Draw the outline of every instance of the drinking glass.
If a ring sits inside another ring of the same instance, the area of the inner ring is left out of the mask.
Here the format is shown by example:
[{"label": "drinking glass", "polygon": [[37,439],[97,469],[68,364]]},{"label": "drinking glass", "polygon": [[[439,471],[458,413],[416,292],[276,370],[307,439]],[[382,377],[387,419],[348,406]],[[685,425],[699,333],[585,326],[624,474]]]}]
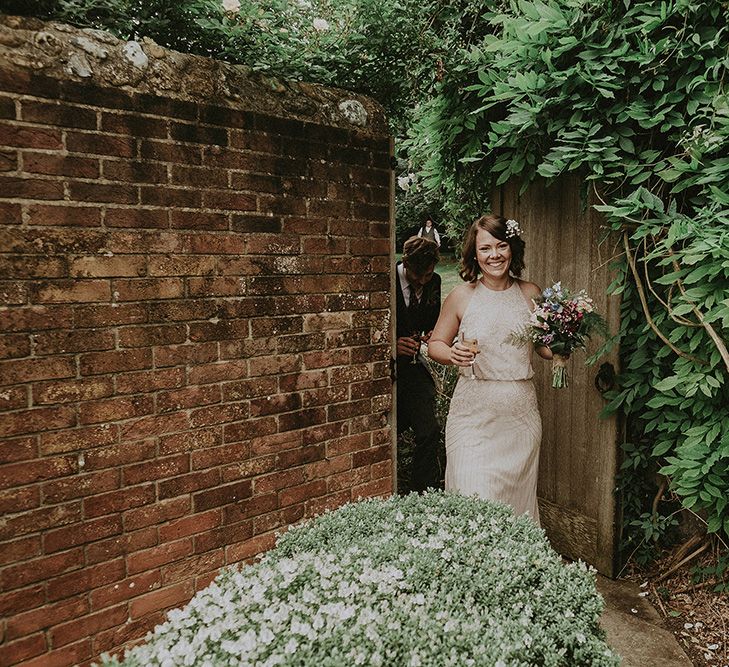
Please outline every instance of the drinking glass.
[{"label": "drinking glass", "polygon": [[461,345],[468,349],[468,350],[474,354],[474,361],[471,362],[470,367],[470,374],[465,376],[469,379],[475,379],[474,367],[475,357],[479,350],[478,338],[473,338],[466,336],[464,332],[461,330],[459,337]]},{"label": "drinking glass", "polygon": [[[416,343],[420,344],[421,340],[424,335],[424,332],[418,331],[413,331],[410,335],[416,342]],[[412,359],[410,363],[413,364],[418,364],[418,356],[420,349],[420,345],[418,345],[418,350],[414,354]]]}]

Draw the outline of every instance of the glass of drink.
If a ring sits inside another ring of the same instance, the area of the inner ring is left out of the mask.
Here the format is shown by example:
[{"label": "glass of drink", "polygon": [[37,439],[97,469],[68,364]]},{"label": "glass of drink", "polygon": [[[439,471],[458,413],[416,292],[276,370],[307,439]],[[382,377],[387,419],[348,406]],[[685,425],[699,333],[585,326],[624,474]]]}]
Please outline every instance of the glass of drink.
[{"label": "glass of drink", "polygon": [[460,344],[474,354],[474,361],[471,362],[470,367],[470,373],[465,376],[469,379],[475,379],[474,367],[475,355],[478,353],[479,349],[478,339],[466,336],[462,330],[459,336]]},{"label": "glass of drink", "polygon": [[420,345],[424,332],[415,331],[411,333],[411,338],[413,338],[418,345],[418,349],[414,354],[412,359],[410,363],[413,364],[418,364],[418,357],[420,349]]}]

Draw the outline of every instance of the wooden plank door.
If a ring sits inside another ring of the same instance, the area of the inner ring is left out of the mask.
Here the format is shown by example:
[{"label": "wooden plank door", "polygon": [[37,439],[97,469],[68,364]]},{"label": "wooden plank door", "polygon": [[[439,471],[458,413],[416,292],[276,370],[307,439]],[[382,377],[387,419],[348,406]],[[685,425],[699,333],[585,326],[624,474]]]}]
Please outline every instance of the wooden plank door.
[{"label": "wooden plank door", "polygon": [[[555,550],[572,559],[582,559],[607,576],[614,576],[616,545],[616,475],[619,426],[615,418],[602,419],[598,416],[606,401],[594,382],[602,364],[611,364],[617,373],[618,353],[614,350],[592,367],[585,366],[585,352],[578,352],[568,361],[569,385],[567,389],[552,389],[551,384],[551,365],[534,355],[535,379],[543,425],[538,493],[542,523]],[[569,178],[548,187],[538,181],[519,197],[519,183],[508,183],[495,196],[494,211],[520,222],[526,244],[526,269],[524,277],[543,288],[560,280],[572,290],[586,289],[614,333],[619,323],[619,298],[606,296],[606,289],[612,279],[609,264],[612,256],[619,251],[615,238],[608,236],[599,214],[580,202],[578,178]],[[587,353],[592,354],[601,341],[590,343]],[[610,367],[604,366],[601,377],[609,373]]]}]

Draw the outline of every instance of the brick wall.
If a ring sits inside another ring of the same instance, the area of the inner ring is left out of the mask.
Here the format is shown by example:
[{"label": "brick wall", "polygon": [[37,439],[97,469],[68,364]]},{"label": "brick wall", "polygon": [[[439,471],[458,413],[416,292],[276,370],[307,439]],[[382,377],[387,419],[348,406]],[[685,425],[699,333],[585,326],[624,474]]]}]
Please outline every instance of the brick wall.
[{"label": "brick wall", "polygon": [[[108,37],[97,42],[110,53],[95,60],[83,43],[99,35],[0,18],[0,598],[0,666],[80,664],[137,638],[163,619],[165,609],[183,604],[224,565],[245,560],[273,545],[276,529],[361,496],[389,494],[392,487],[389,378],[390,200],[389,143],[382,116],[370,101],[356,98],[370,120],[362,127],[331,111],[348,94],[314,87],[288,87],[284,93],[229,66],[168,53],[147,42],[141,45],[151,58],[145,77],[118,82],[123,45]],[[190,93],[222,76],[238,96],[211,103],[211,96]],[[74,55],[85,57],[93,75],[68,74]],[[160,71],[177,67],[177,77],[161,95]],[[46,67],[30,66],[44,57],[37,44],[53,44]]]}]

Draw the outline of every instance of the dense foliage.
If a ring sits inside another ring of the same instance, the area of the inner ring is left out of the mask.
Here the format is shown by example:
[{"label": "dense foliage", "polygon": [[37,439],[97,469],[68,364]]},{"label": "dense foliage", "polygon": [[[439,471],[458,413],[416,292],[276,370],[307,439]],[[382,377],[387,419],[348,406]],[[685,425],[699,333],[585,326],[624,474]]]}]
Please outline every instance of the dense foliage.
[{"label": "dense foliage", "polygon": [[452,494],[433,493],[353,503],[288,531],[257,565],[225,569],[210,586],[198,593],[184,609],[176,610],[148,638],[148,643],[131,650],[123,663],[129,667],[159,665],[297,665],[301,666],[382,665],[453,665],[542,665],[554,667],[609,667],[620,663],[607,646],[599,624],[602,602],[595,589],[594,575],[581,563],[564,564],[548,544],[543,532],[526,517],[514,518],[507,506]]},{"label": "dense foliage", "polygon": [[400,177],[413,173],[416,186],[398,194],[400,235],[421,225],[423,213],[440,209],[435,221],[447,225],[453,239],[490,199],[491,187],[512,178],[553,180],[568,172],[579,172],[586,182],[585,201],[596,202],[624,246],[611,290],[622,295],[621,353],[622,372],[607,409],[627,416],[621,488],[625,510],[625,545],[629,552],[658,540],[671,524],[672,503],[658,502],[653,477],[658,468],[670,478],[672,496],[706,519],[710,531],[729,533],[729,356],[724,342],[729,325],[729,76],[729,6],[725,0],[330,0],[224,0],[234,11],[224,9],[222,0],[37,0],[0,0],[0,11],[33,14],[111,30],[123,38],[146,35],[167,46],[244,63],[269,75],[308,79],[369,92],[387,107],[395,133],[410,135],[399,147]]},{"label": "dense foliage", "polygon": [[460,64],[429,100],[412,133],[412,154],[419,155],[427,183],[446,192],[445,201],[454,207],[452,218],[466,222],[482,209],[492,186],[518,176],[525,185],[538,176],[551,180],[577,170],[594,191],[589,193],[616,232],[623,236],[625,256],[611,291],[622,294],[621,348],[624,368],[607,410],[622,410],[629,419],[622,484],[631,522],[640,529],[630,539],[659,536],[645,481],[647,469],[656,461],[685,507],[703,513],[710,531],[729,531],[729,359],[723,339],[729,326],[729,103],[726,86],[729,67],[729,11],[725,2],[690,0],[654,2],[578,0],[547,2],[522,0],[507,12],[484,15],[493,32],[460,54]]}]

